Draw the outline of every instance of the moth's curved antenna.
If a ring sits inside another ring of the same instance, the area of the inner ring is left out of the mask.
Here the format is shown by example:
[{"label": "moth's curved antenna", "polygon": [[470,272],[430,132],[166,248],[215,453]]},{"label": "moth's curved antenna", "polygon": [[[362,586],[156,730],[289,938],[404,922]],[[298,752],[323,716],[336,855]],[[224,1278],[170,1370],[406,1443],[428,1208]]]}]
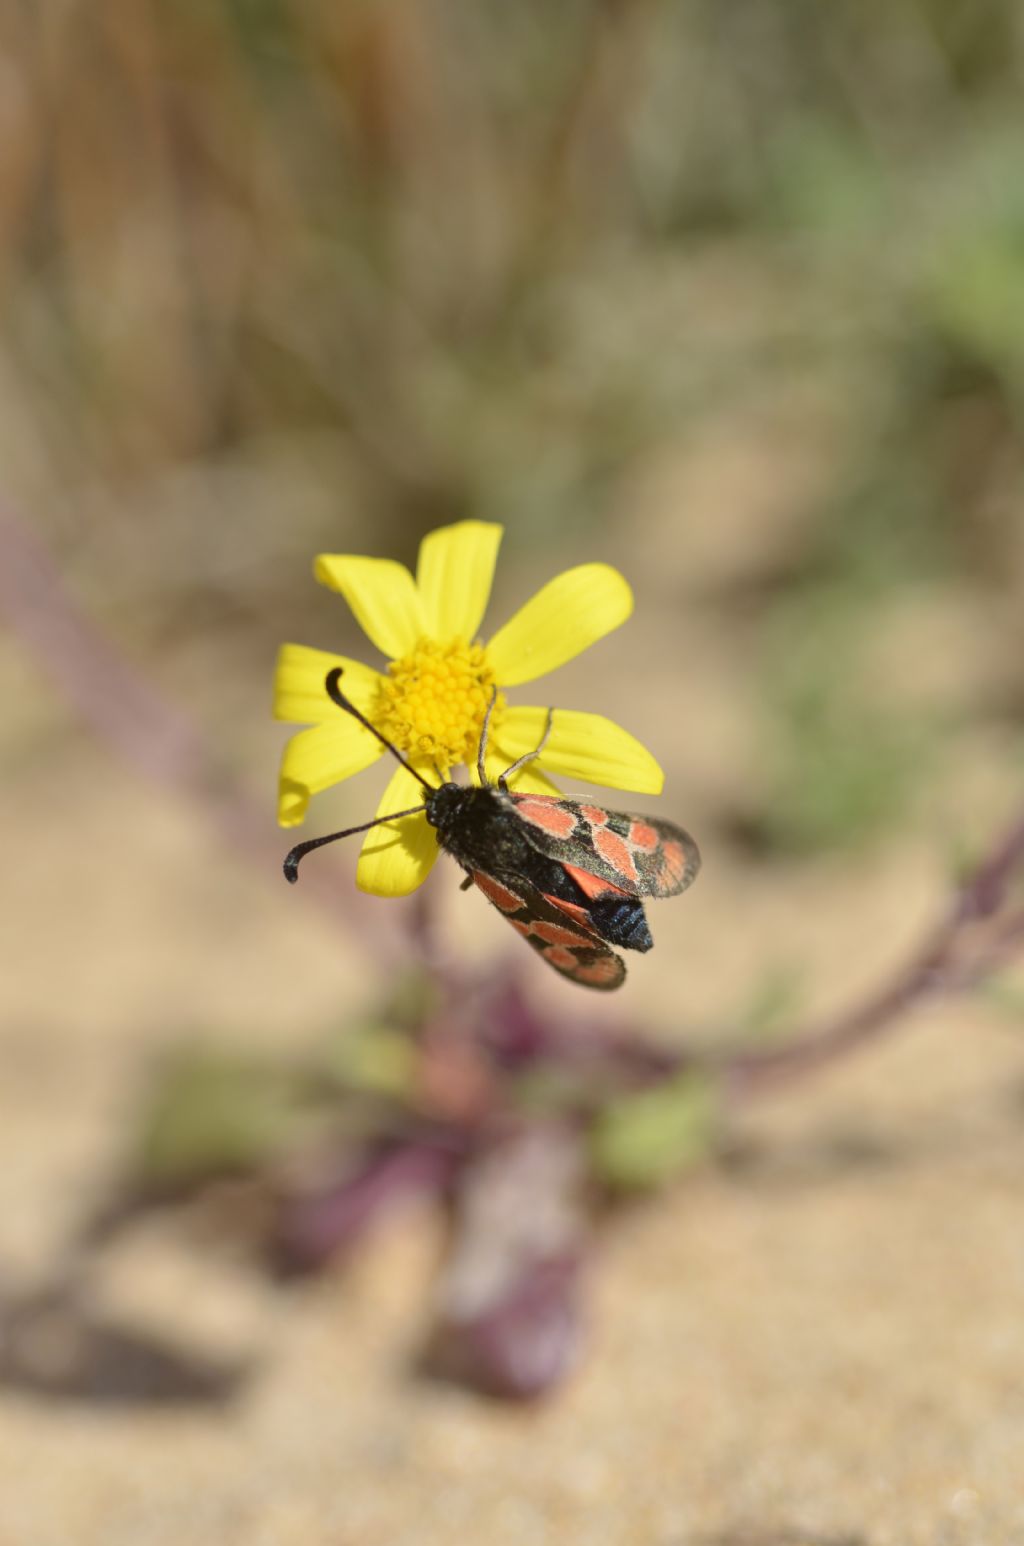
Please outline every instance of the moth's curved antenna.
[{"label": "moth's curved antenna", "polygon": [[498,786],[503,792],[507,792],[507,783],[509,778],[525,765],[534,760],[541,754],[549,739],[552,731],[554,711],[553,707],[549,707],[544,731],[541,739],[536,748],[522,755],[501,774],[498,779]]},{"label": "moth's curved antenna", "polygon": [[433,791],[435,787],[416,769],[408,761],[398,750],[340,690],[338,684],[343,674],[343,668],[336,667],[327,673],[325,680],[325,690],[328,696],[338,707],[343,709],[369,730],[426,789]]},{"label": "moth's curved antenna", "polygon": [[303,842],[292,848],[285,858],[283,865],[284,874],[289,883],[295,883],[298,878],[298,866],[303,857],[311,851],[338,840],[386,823],[423,811],[426,807],[422,805],[416,807],[390,814],[356,826]]},{"label": "moth's curved antenna", "polygon": [[[300,843],[291,849],[284,861],[283,868],[286,879],[294,884],[298,877],[298,865],[306,854],[325,845],[372,828],[426,810],[425,804],[377,818],[368,822]],[[339,683],[344,673],[342,667],[334,667],[327,673],[324,684],[326,693],[334,704],[348,713],[372,733],[419,782],[431,794],[436,789],[340,690]]]}]

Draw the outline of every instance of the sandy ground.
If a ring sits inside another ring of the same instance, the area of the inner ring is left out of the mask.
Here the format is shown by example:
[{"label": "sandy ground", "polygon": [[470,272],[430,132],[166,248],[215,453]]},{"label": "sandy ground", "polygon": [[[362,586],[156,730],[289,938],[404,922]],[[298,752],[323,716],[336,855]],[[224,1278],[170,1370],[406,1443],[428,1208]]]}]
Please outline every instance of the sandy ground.
[{"label": "sandy ground", "polygon": [[[514,1411],[416,1380],[409,1371],[429,1317],[428,1289],[441,1246],[435,1222],[421,1214],[390,1230],[348,1277],[289,1292],[262,1281],[228,1241],[196,1237],[175,1217],[152,1221],[114,1250],[83,1289],[90,1312],[114,1337],[88,1394],[0,1391],[0,1546],[410,1546],[451,1541],[641,1543],[647,1546],[1007,1546],[1024,1541],[1024,1047],[1019,1026],[984,1007],[952,1006],[923,1014],[901,1034],[799,1090],[749,1109],[736,1128],[734,1157],[627,1215],[608,1233],[591,1270],[589,1352],[582,1370],[546,1408]],[[140,1084],[158,1048],[211,1028],[221,1042],[282,1048],[287,1026],[312,1043],[351,991],[352,959],[324,919],[232,863],[203,866],[203,835],[186,813],[108,767],[101,752],[57,736],[50,771],[17,774],[19,819],[6,844],[8,895],[0,1092],[0,1280],[9,1306],[47,1285],[72,1231],[115,1167]],[[634,1002],[663,1023],[681,959],[698,1019],[722,1012],[722,984],[778,954],[812,961],[819,1002],[856,990],[913,940],[943,882],[924,845],[809,873],[741,877],[713,862],[680,916],[655,924],[662,946],[634,974]],[[254,1363],[233,1400],[159,1404],[118,1395],[114,1371],[128,1333],[159,1340],[196,1364]]]}]

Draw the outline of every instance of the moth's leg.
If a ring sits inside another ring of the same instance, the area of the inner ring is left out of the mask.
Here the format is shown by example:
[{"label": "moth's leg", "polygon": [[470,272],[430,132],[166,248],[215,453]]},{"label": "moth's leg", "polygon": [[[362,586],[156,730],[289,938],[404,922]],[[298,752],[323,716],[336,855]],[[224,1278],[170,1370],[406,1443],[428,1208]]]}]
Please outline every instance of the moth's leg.
[{"label": "moth's leg", "polygon": [[459,887],[460,891],[465,891],[471,888],[474,883],[473,877],[471,873],[467,872]]},{"label": "moth's leg", "polygon": [[507,792],[507,783],[510,777],[516,773],[524,766],[540,756],[550,737],[552,729],[554,709],[549,707],[544,731],[540,741],[535,749],[524,754],[519,758],[499,776],[498,785],[503,792]]}]

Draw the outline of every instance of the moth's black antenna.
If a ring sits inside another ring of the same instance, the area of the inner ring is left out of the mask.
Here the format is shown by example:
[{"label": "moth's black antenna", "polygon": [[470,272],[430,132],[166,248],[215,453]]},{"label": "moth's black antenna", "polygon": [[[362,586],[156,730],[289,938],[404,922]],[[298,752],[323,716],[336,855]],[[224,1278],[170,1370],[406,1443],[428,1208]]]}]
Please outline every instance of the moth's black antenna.
[{"label": "moth's black antenna", "polygon": [[484,718],[478,750],[477,766],[480,787],[488,787],[485,768],[485,758],[490,722],[496,700],[498,689],[496,683],[492,688],[491,697]]},{"label": "moth's black antenna", "polygon": [[343,667],[334,667],[325,677],[325,690],[327,694],[336,705],[346,711],[367,728],[426,789],[433,791],[435,787],[417,770],[408,761],[398,750],[340,690],[338,684],[343,674]]},{"label": "moth's black antenna", "polygon": [[554,711],[553,707],[549,707],[544,731],[541,739],[536,748],[522,755],[499,776],[498,785],[502,791],[506,791],[508,779],[526,764],[534,760],[541,754],[549,739],[552,731]]},{"label": "moth's black antenna", "polygon": [[422,805],[410,809],[390,814],[356,826],[327,835],[305,841],[293,847],[284,860],[283,868],[286,879],[291,883],[296,883],[298,876],[298,866],[303,857],[310,852],[327,844],[385,823],[418,813],[426,808]]}]

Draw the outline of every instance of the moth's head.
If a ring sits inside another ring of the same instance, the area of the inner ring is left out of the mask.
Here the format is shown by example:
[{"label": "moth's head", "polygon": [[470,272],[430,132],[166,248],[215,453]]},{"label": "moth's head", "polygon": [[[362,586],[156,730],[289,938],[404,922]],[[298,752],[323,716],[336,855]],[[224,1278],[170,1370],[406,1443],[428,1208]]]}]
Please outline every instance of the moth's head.
[{"label": "moth's head", "polygon": [[470,807],[493,797],[490,789],[457,784],[453,782],[445,782],[427,796],[425,807],[426,820],[442,834],[458,823]]}]

